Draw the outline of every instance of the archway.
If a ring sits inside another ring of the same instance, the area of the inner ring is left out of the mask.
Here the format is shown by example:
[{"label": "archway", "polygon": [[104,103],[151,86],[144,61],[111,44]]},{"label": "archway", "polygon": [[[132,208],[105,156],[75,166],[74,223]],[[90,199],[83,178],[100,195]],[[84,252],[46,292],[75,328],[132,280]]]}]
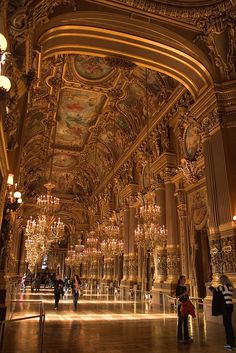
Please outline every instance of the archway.
[{"label": "archway", "polygon": [[41,45],[43,58],[46,58],[58,54],[73,54],[77,53],[100,56],[120,56],[129,59],[138,65],[148,67],[151,69],[164,73],[174,78],[183,84],[191,93],[195,98],[205,91],[208,87],[212,85],[211,70],[211,65],[204,53],[194,44],[174,32],[169,30],[163,25],[149,23],[149,26],[144,26],[143,21],[130,18],[124,15],[82,11],[79,16],[75,13],[63,14],[63,21],[61,17],[56,17],[43,26],[37,33],[36,42]]}]

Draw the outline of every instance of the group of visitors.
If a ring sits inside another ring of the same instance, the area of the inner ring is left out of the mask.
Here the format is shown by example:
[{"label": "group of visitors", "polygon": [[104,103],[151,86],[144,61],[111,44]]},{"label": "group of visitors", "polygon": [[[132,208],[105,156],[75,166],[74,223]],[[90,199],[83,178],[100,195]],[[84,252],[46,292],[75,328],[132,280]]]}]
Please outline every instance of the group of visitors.
[{"label": "group of visitors", "polygon": [[[235,338],[232,323],[233,304],[232,302],[233,292],[234,288],[232,283],[226,275],[222,275],[220,278],[220,285],[216,287],[212,286],[208,288],[213,292],[213,300],[212,315],[223,315],[223,324],[225,329],[226,341],[224,348],[231,351],[235,348]],[[194,308],[189,298],[189,293],[186,285],[185,284],[186,278],[182,274],[179,278],[175,293],[178,300],[178,305],[177,310],[178,314],[177,333],[177,342],[182,343],[189,343],[194,341],[189,335],[188,324],[188,320],[189,314],[195,317]]]},{"label": "group of visitors", "polygon": [[54,293],[55,305],[54,307],[56,311],[58,308],[60,298],[64,296],[64,289],[68,294],[69,287],[71,287],[73,302],[73,307],[75,311],[77,308],[78,299],[81,294],[81,287],[82,283],[78,275],[76,273],[71,281],[66,278],[64,282],[59,275],[57,275],[53,285],[54,285]]},{"label": "group of visitors", "polygon": [[[235,338],[232,323],[233,305],[232,300],[234,288],[232,283],[226,275],[221,275],[220,280],[220,285],[216,287],[212,286],[208,288],[213,292],[213,298],[212,315],[222,315],[226,338],[226,344],[223,346],[228,350],[232,351],[235,347]],[[188,321],[189,315],[195,316],[194,307],[189,298],[189,292],[187,286],[185,285],[186,279],[183,274],[179,278],[175,293],[175,295],[178,300],[177,312],[178,316],[177,327],[177,343],[190,343],[194,340],[189,336]],[[48,278],[54,288],[55,310],[58,309],[60,298],[71,289],[73,301],[73,307],[76,311],[79,296],[81,295],[82,289],[82,283],[78,275],[76,273],[72,280],[65,278],[63,281],[58,274],[54,279]],[[37,277],[31,281],[31,291],[39,291],[40,285],[40,276],[35,276]],[[25,284],[27,277],[25,273],[21,280],[21,285],[22,291],[25,291]]]}]

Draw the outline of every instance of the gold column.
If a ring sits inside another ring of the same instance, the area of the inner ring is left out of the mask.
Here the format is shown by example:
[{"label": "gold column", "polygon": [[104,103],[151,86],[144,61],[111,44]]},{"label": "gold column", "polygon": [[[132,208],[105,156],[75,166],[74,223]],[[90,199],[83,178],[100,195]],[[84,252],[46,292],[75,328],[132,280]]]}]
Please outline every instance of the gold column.
[{"label": "gold column", "polygon": [[[167,257],[166,248],[158,247],[156,247],[153,252],[155,268],[155,274],[154,287],[156,287],[158,283],[163,282],[167,279]],[[155,192],[156,204],[160,206],[161,211],[160,216],[160,225],[162,225],[166,226],[165,198],[165,188],[164,181],[159,177],[161,176],[156,176],[155,179]]]},{"label": "gold column", "polygon": [[189,264],[190,266],[189,258],[190,254],[189,253],[190,246],[189,235],[187,219],[187,212],[186,197],[185,192],[181,185],[180,184],[177,190],[176,189],[177,199],[177,210],[179,222],[180,236],[180,257],[181,261],[180,265],[181,273],[185,275],[188,279],[190,276],[190,271]]},{"label": "gold column", "polygon": [[[215,111],[203,121],[204,135],[204,139],[203,143],[205,160],[207,190],[209,210],[209,240],[210,246],[213,277],[213,282],[217,282],[220,273],[226,273],[236,284],[236,229],[233,221],[233,217],[236,213],[236,192],[235,177],[236,173],[235,158],[236,142],[235,138],[236,132],[236,109],[234,105],[235,110],[228,113],[224,116]],[[234,96],[236,91],[234,88]]]},{"label": "gold column", "polygon": [[167,283],[176,283],[180,273],[179,267],[180,263],[179,250],[178,229],[177,220],[177,208],[175,196],[175,187],[171,180],[171,171],[166,167],[165,174],[165,179],[166,201],[166,224],[168,232],[167,237]]},{"label": "gold column", "polygon": [[129,213],[129,242],[128,246],[129,256],[129,262],[128,269],[129,267],[128,281],[133,284],[137,282],[138,272],[138,259],[137,255],[135,251],[134,234],[135,229],[136,225],[136,221],[135,217],[136,213],[136,209],[132,203],[133,202],[130,202]]}]

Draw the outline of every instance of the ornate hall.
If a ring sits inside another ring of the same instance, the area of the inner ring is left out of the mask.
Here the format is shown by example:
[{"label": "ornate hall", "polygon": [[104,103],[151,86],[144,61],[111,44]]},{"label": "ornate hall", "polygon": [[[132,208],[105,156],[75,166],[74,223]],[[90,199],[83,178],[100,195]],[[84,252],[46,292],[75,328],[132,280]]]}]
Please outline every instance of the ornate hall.
[{"label": "ornate hall", "polygon": [[[0,322],[0,353],[59,353],[63,352],[100,353],[164,353],[168,348],[172,352],[209,353],[224,351],[225,338],[222,316],[212,316],[212,293],[208,287],[218,287],[222,275],[226,275],[232,286],[236,286],[236,23],[236,0],[0,0]],[[197,317],[188,317],[189,344],[176,338],[179,301],[176,297],[176,289],[181,274]],[[57,285],[60,290],[58,301],[56,291]],[[236,315],[232,316],[236,328]]]}]

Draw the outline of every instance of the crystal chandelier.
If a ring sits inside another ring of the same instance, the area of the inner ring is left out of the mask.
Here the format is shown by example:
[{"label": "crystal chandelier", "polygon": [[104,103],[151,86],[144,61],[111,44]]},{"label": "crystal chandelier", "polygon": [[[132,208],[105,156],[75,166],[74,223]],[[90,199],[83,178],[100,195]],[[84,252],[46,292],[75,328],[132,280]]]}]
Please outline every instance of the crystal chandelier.
[{"label": "crystal chandelier", "polygon": [[70,250],[67,251],[67,257],[65,258],[65,262],[67,266],[71,268],[73,267],[77,267],[82,263],[83,257],[83,255],[84,245],[80,244],[75,245],[75,247],[71,246]]},{"label": "crystal chandelier", "polygon": [[[26,232],[28,243],[26,247],[26,255],[28,259],[32,257],[29,253],[33,245],[30,244],[35,244],[35,247],[39,248],[39,253],[45,256],[49,251],[53,243],[60,241],[63,237],[64,233],[64,225],[62,221],[61,223],[60,217],[56,218],[55,213],[60,207],[60,199],[52,195],[52,191],[55,186],[51,181],[53,161],[53,158],[51,158],[50,171],[49,178],[49,182],[43,185],[46,189],[46,195],[40,195],[37,199],[36,203],[40,210],[40,214],[37,218],[33,220],[32,217],[27,221]],[[53,147],[55,144],[56,126],[54,132],[54,136]],[[53,151],[52,155],[54,155],[54,146]]]},{"label": "crystal chandelier", "polygon": [[137,228],[135,230],[134,235],[135,237],[135,241],[138,247],[146,248],[147,249],[152,251],[156,247],[162,247],[162,248],[166,246],[167,238],[167,231],[164,225],[160,226],[159,224],[149,223],[145,223],[143,224],[138,224]]},{"label": "crystal chandelier", "polygon": [[49,182],[50,183],[44,184],[44,186],[46,189],[47,190],[46,195],[41,195],[38,197],[37,198],[37,205],[40,207],[43,214],[50,214],[54,213],[59,209],[60,205],[60,199],[52,195],[51,196],[51,192],[55,186],[53,183]]},{"label": "crystal chandelier", "polygon": [[160,206],[156,205],[157,204],[146,203],[145,205],[140,207],[139,211],[141,219],[142,217],[144,221],[145,222],[155,222],[158,216],[160,216]]},{"label": "crystal chandelier", "polygon": [[83,252],[87,259],[89,261],[95,258],[97,258],[101,255],[101,251],[99,248],[99,241],[97,237],[96,236],[96,232],[94,231],[90,231],[88,234],[86,241],[86,248]]},{"label": "crystal chandelier", "polygon": [[27,239],[25,244],[26,252],[26,260],[30,267],[34,267],[39,260],[46,255],[47,255],[53,243],[55,243],[61,240],[64,234],[64,224],[60,221],[59,217],[56,221],[53,216],[51,217],[47,217],[44,215],[40,215],[37,220],[31,218],[27,222],[25,233],[26,233]]},{"label": "crystal chandelier", "polygon": [[102,235],[102,240],[100,245],[101,247],[101,251],[104,256],[112,256],[121,255],[123,252],[124,247],[124,243],[122,237],[119,224],[117,224],[117,219],[116,221],[117,215],[115,214],[114,213],[112,217],[111,217],[106,221],[101,224],[99,230]]},{"label": "crystal chandelier", "polygon": [[[158,221],[161,213],[161,207],[155,204],[155,195],[150,191],[151,187],[150,168],[150,158],[148,153],[148,187],[149,191],[145,194],[145,199],[142,194],[140,195],[143,200],[143,205],[139,207],[138,216],[139,222],[134,234],[135,241],[138,247],[141,247],[153,251],[157,247],[165,247],[167,239],[167,231],[164,225],[160,225]],[[146,68],[146,75],[145,79],[146,87],[146,110],[147,132],[147,140],[148,152],[150,149],[149,123],[149,115],[148,82],[148,71]]]}]

